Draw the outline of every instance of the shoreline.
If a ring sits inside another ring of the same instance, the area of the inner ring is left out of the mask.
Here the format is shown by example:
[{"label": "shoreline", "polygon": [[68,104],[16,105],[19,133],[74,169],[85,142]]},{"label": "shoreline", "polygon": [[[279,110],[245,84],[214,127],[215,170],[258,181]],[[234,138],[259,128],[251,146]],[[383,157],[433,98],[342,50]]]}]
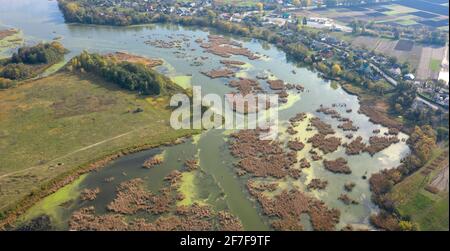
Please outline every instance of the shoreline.
[{"label": "shoreline", "polygon": [[102,168],[111,162],[125,156],[136,153],[149,150],[160,147],[167,146],[171,146],[183,143],[184,141],[202,132],[192,132],[167,142],[152,144],[147,144],[134,146],[122,149],[114,153],[103,156],[89,162],[81,165],[74,169],[53,179],[42,185],[39,191],[33,191],[28,195],[14,205],[11,205],[11,211],[5,213],[5,216],[0,221],[0,231],[13,230],[7,228],[12,227],[17,218],[22,215],[35,204],[42,199],[54,193],[65,186],[70,184],[82,175]]},{"label": "shoreline", "polygon": [[[387,128],[396,128],[409,136],[411,128],[410,128],[405,124],[396,120],[389,115],[385,112],[378,111],[372,108],[370,104],[376,97],[367,92],[363,88],[364,94],[357,91],[349,89],[347,85],[351,85],[353,88],[353,85],[349,83],[339,83],[343,91],[350,95],[353,95],[358,97],[360,107],[358,113],[365,114],[373,124],[377,124],[383,126]],[[381,118],[382,119],[378,118],[378,113],[386,117],[385,119]],[[369,98],[369,100],[362,100],[364,99],[363,95],[366,94]]]}]

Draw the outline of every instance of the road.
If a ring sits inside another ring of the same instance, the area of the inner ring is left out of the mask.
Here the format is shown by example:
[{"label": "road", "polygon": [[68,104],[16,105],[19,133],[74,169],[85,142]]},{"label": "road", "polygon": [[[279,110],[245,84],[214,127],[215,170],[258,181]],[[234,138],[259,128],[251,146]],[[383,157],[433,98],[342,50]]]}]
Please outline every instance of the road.
[{"label": "road", "polygon": [[441,109],[441,107],[419,96],[418,97],[417,95],[416,100],[420,101],[424,103],[430,107],[435,110]]},{"label": "road", "polygon": [[376,71],[389,83],[394,86],[397,86],[398,84],[398,82],[394,79],[392,78],[383,71],[381,69],[371,62],[369,63],[372,68]]}]

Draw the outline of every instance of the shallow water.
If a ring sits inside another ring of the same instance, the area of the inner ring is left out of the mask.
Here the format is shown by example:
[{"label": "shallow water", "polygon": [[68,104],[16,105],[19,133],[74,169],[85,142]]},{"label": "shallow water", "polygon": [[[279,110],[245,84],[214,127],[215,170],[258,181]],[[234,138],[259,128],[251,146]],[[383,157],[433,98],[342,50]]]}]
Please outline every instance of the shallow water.
[{"label": "shallow water", "polygon": [[[256,202],[250,198],[245,188],[245,178],[238,178],[233,169],[234,160],[227,150],[226,141],[230,132],[215,130],[204,133],[180,145],[159,148],[134,154],[118,159],[99,171],[90,173],[74,183],[69,192],[63,190],[56,193],[57,203],[54,198],[45,199],[33,207],[20,221],[26,221],[43,213],[50,215],[53,223],[59,229],[67,229],[67,221],[73,211],[82,207],[94,205],[98,213],[106,213],[106,205],[114,198],[116,186],[121,182],[138,177],[144,179],[149,189],[156,192],[162,185],[164,177],[173,170],[182,168],[185,160],[199,157],[201,173],[197,176],[185,178],[189,184],[182,187],[190,196],[188,203],[195,201],[209,204],[218,209],[228,209],[241,220],[246,230],[268,230],[268,219],[260,214],[260,209]],[[193,40],[200,38],[206,38],[209,33],[205,30],[187,28],[171,25],[146,25],[131,27],[115,27],[65,24],[55,1],[41,0],[0,0],[0,27],[10,27],[22,30],[27,43],[32,44],[41,41],[49,41],[57,37],[62,37],[61,41],[71,52],[66,56],[67,60],[85,50],[104,53],[119,51],[126,51],[134,54],[163,59],[165,63],[157,69],[184,85],[201,85],[203,93],[213,93],[222,94],[229,93],[232,89],[225,85],[229,81],[225,79],[212,80],[199,72],[220,67],[220,57],[205,53]],[[335,103],[346,103],[346,108],[335,108],[341,113],[350,118],[360,129],[354,136],[361,136],[367,141],[374,129],[381,129],[382,133],[388,129],[370,122],[367,116],[357,113],[359,106],[357,97],[349,94],[318,77],[316,73],[287,61],[284,53],[272,46],[253,40],[242,41],[244,46],[261,55],[267,55],[263,59],[251,61],[241,56],[233,56],[232,59],[248,63],[238,75],[243,76],[254,77],[263,71],[270,71],[275,77],[290,83],[301,83],[308,91],[300,94],[291,93],[288,104],[282,106],[279,114],[282,126],[286,127],[286,121],[300,111],[318,117],[332,125],[340,137],[346,142],[345,134],[337,128],[338,122],[314,111],[322,104],[329,107]],[[325,202],[328,206],[338,208],[341,212],[341,221],[338,227],[348,223],[359,224],[368,224],[368,217],[377,208],[371,203],[368,182],[361,177],[399,164],[401,158],[410,151],[405,143],[401,142],[371,157],[367,153],[356,156],[346,156],[341,146],[337,152],[327,155],[327,160],[342,156],[346,158],[353,172],[349,175],[337,175],[325,170],[320,162],[311,162],[312,167],[306,171],[298,181],[287,177],[283,182],[282,186],[304,189],[309,180],[316,177],[328,180],[329,184],[325,191],[310,193]],[[143,43],[150,39],[170,39],[166,36],[182,36],[191,38],[189,47],[184,51],[173,49],[159,49]],[[357,184],[350,197],[360,200],[360,205],[346,206],[337,199],[343,191],[343,185],[350,180]],[[77,197],[82,189],[99,187],[101,191],[95,202],[83,202]],[[141,168],[143,161],[156,154],[164,154],[165,160],[162,165],[150,170]],[[191,65],[194,59],[201,56],[210,57],[200,66]],[[312,134],[303,130],[299,136],[302,141]],[[307,144],[306,148],[299,153],[299,159],[309,151],[311,145]],[[113,182],[105,182],[105,178],[115,177]],[[352,114],[346,114],[345,109],[353,109]],[[267,84],[260,81],[261,85],[267,89]],[[402,133],[399,138],[407,138]]]}]

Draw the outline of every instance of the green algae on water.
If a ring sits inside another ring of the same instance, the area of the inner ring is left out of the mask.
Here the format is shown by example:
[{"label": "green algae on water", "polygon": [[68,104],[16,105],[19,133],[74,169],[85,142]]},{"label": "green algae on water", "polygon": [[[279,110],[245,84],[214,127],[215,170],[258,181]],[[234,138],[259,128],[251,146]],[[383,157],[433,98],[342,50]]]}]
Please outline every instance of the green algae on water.
[{"label": "green algae on water", "polygon": [[198,189],[196,185],[196,179],[197,179],[196,175],[197,171],[192,171],[190,172],[184,172],[181,179],[180,183],[181,183],[178,191],[183,195],[183,200],[178,202],[178,205],[182,205],[187,206],[192,205],[195,203],[201,204],[199,205],[206,204],[200,199],[199,198]]},{"label": "green algae on water", "polygon": [[177,76],[171,77],[171,80],[177,84],[178,85],[185,89],[193,88],[192,87],[192,76],[184,75],[180,75],[182,76]]},{"label": "green algae on water", "polygon": [[85,173],[73,182],[67,185],[60,189],[56,192],[46,197],[42,200],[37,203],[27,211],[24,215],[19,218],[18,223],[28,222],[34,218],[45,214],[49,216],[52,222],[52,224],[58,228],[64,226],[65,214],[66,208],[64,208],[64,204],[77,199],[80,194],[81,190],[80,185],[84,180],[88,176]]}]

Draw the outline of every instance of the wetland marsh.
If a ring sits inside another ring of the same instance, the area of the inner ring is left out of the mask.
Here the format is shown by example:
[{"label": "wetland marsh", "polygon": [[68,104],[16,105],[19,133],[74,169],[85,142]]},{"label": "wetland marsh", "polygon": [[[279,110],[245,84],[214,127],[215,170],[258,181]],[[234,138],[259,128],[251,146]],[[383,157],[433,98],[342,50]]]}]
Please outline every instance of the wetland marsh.
[{"label": "wetland marsh", "polygon": [[[292,170],[301,170],[300,175],[258,175],[238,167],[241,159],[230,152],[233,131],[217,130],[205,131],[177,144],[163,146],[123,156],[110,162],[103,168],[84,174],[70,184],[41,200],[20,216],[15,224],[19,228],[44,215],[48,216],[50,229],[66,230],[71,228],[74,215],[84,208],[94,207],[92,214],[98,217],[111,214],[110,205],[118,196],[118,187],[139,178],[142,189],[156,196],[162,194],[161,189],[167,188],[177,199],[170,199],[170,208],[160,213],[153,213],[154,209],[138,210],[120,220],[137,226],[136,219],[154,222],[161,218],[180,214],[178,206],[206,206],[210,208],[211,224],[220,228],[224,216],[220,212],[229,213],[241,223],[244,230],[271,230],[277,225],[267,206],[291,198],[299,203],[306,201],[314,208],[327,208],[326,219],[337,222],[330,229],[341,229],[349,224],[370,229],[369,216],[378,210],[370,200],[371,194],[366,177],[381,170],[398,166],[401,159],[410,152],[405,142],[408,136],[400,132],[396,142],[380,149],[372,154],[364,151],[349,155],[342,144],[349,144],[359,136],[365,144],[371,144],[370,137],[389,135],[389,128],[370,122],[368,117],[358,112],[359,108],[358,98],[318,76],[317,72],[291,62],[287,59],[285,54],[274,46],[255,40],[230,37],[211,30],[184,27],[173,25],[145,25],[126,27],[66,24],[58,9],[56,1],[32,0],[0,1],[0,23],[2,27],[19,29],[24,35],[25,43],[32,44],[41,41],[50,41],[56,38],[71,52],[66,57],[66,61],[84,51],[104,53],[124,52],[150,58],[163,60],[163,64],[154,68],[185,88],[195,85],[201,86],[203,94],[214,93],[220,96],[237,90],[228,83],[239,78],[255,79],[263,91],[272,92],[270,84],[260,76],[266,76],[269,80],[280,80],[293,85],[300,84],[304,90],[286,89],[288,95],[279,110],[280,132],[277,141],[281,150],[289,153],[288,142],[295,140],[303,143],[303,147],[290,147],[297,150],[290,154],[298,163],[292,163]],[[211,35],[218,36],[239,45],[240,50],[234,50],[226,57],[239,63],[232,67],[235,76],[210,78],[201,72],[224,68],[224,55],[206,50],[199,41],[211,41]],[[308,141],[323,128],[314,124],[314,117],[330,126],[334,133],[333,137],[341,138],[340,144],[326,154]],[[298,217],[304,230],[329,230],[329,226],[319,225],[323,211],[316,212],[306,208],[299,211]],[[311,156],[314,151],[325,160],[345,159],[352,172],[348,173],[334,173],[324,168],[323,160],[314,161]],[[352,136],[342,125],[343,121],[322,112],[321,107],[332,108],[341,116],[349,119],[356,128],[350,128]],[[356,203],[343,203],[340,199],[348,183],[355,184],[348,194]],[[94,200],[81,200],[84,189],[99,189]],[[328,182],[323,189],[307,189],[313,179],[318,179]],[[161,157],[162,162],[150,168],[143,168],[144,162],[155,156]],[[189,160],[195,160],[199,168],[188,170],[185,163]],[[173,184],[166,178],[178,170],[179,179]],[[249,183],[263,185],[256,197],[254,187],[249,190]],[[305,113],[305,118],[294,123],[289,120],[300,113]],[[0,175],[8,173],[4,162],[0,162]],[[298,167],[305,161],[309,162],[310,168]],[[186,213],[190,221],[197,220],[197,210],[194,217]],[[227,221],[236,222],[234,218],[226,216]],[[29,167],[18,165],[18,170]],[[339,210],[338,215],[332,209]],[[286,193],[290,190],[299,192]]]}]

